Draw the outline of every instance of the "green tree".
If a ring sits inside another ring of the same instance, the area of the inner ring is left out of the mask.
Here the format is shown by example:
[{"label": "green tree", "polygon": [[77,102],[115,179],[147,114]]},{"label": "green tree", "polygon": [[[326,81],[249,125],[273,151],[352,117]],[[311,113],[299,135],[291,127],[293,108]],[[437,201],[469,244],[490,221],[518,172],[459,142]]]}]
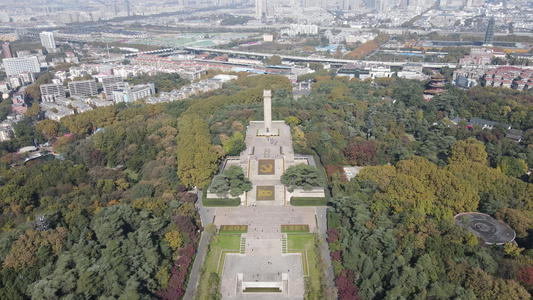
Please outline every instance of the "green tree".
[{"label": "green tree", "polygon": [[289,167],[281,177],[281,181],[287,188],[291,192],[293,192],[295,188],[301,187],[305,190],[310,190],[314,187],[318,187],[322,185],[322,181],[316,168],[312,166],[304,164],[300,164]]},{"label": "green tree", "polygon": [[59,126],[57,122],[53,120],[49,119],[45,119],[37,124],[36,127],[36,131],[41,132],[44,136],[49,137],[57,136]]},{"label": "green tree", "polygon": [[53,78],[52,74],[48,73],[47,73],[37,78],[37,80],[33,84],[27,87],[25,91],[28,96],[33,100],[35,101],[40,100],[41,95],[40,90],[40,86],[43,84],[48,84],[52,82],[52,78]]},{"label": "green tree", "polygon": [[498,164],[502,171],[502,172],[508,176],[516,177],[520,177],[525,174],[527,170],[527,166],[526,162],[522,159],[507,156],[503,156],[501,160],[499,164]]},{"label": "green tree", "polygon": [[470,138],[466,140],[460,140],[451,145],[451,151],[450,162],[463,162],[470,161],[485,164],[488,156],[485,150],[485,146],[480,142],[473,138]]},{"label": "green tree", "polygon": [[213,272],[212,271],[209,275],[208,283],[209,289],[209,299],[217,300],[222,299],[222,296],[219,290],[220,282],[220,278],[217,273]]},{"label": "green tree", "polygon": [[165,234],[165,240],[169,246],[169,247],[175,251],[177,251],[179,247],[180,248],[183,243],[183,238],[182,234],[178,231],[177,230],[173,230]]},{"label": "green tree", "polygon": [[241,151],[245,149],[246,145],[244,141],[244,136],[239,131],[235,132],[231,138],[223,142],[223,148],[225,151],[227,155],[234,156],[239,155]]},{"label": "green tree", "polygon": [[31,118],[39,116],[40,112],[41,114],[41,110],[40,106],[37,101],[34,101],[32,106],[28,108],[26,112],[26,116]]},{"label": "green tree", "polygon": [[211,143],[211,137],[207,123],[197,115],[186,115],[181,118],[178,124],[179,133],[177,139],[178,143],[177,150],[178,168],[177,173],[182,183],[188,186],[196,186],[201,188],[209,185],[212,175],[216,172],[218,163],[220,158],[215,148]]},{"label": "green tree", "polygon": [[252,185],[249,179],[245,177],[241,167],[237,166],[231,166],[229,169],[225,170],[219,175],[215,177],[211,186],[210,191],[217,194],[218,196],[223,197],[229,192],[231,196],[235,197],[251,190],[252,189]]},{"label": "green tree", "polygon": [[[309,64],[309,68],[315,71],[319,71],[324,69],[324,65],[322,63],[314,62],[310,62]],[[306,46],[306,47],[303,48],[309,47],[307,48],[311,50],[311,52],[313,52],[316,50],[314,48]],[[305,49],[304,51],[306,51]]]},{"label": "green tree", "polygon": [[282,61],[281,57],[277,55],[273,55],[267,60],[266,61],[267,64],[272,65],[281,65]]}]

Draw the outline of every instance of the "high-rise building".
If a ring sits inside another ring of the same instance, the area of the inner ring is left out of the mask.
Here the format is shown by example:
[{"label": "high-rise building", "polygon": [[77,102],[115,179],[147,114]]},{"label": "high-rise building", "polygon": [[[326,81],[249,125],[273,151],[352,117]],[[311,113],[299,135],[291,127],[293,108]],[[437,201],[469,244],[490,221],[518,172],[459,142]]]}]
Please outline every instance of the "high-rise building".
[{"label": "high-rise building", "polygon": [[256,18],[261,19],[265,17],[267,17],[267,1],[265,0],[256,0]]},{"label": "high-rise building", "polygon": [[495,20],[494,18],[491,18],[489,21],[486,32],[484,40],[484,45],[492,45],[494,36],[494,32]]},{"label": "high-rise building", "polygon": [[114,75],[115,76],[110,76],[102,77],[101,79],[106,99],[107,100],[112,100],[113,98],[113,91],[123,89],[128,87],[127,83],[123,82],[123,78],[122,76]]},{"label": "high-rise building", "polygon": [[113,100],[115,103],[124,102],[134,102],[140,99],[145,98],[155,93],[154,83],[149,83],[147,84],[134,86],[132,88],[127,85],[124,87],[113,91]]},{"label": "high-rise building", "polygon": [[68,86],[70,93],[71,96],[77,96],[75,95],[84,96],[97,95],[98,93],[96,82],[93,80],[84,80],[82,81],[73,81],[68,83]]},{"label": "high-rise building", "polygon": [[42,102],[54,102],[57,97],[66,97],[64,85],[60,83],[61,84],[44,84],[40,86],[40,89]]},{"label": "high-rise building", "polygon": [[126,3],[127,15],[130,16],[130,5],[129,0],[125,0]]},{"label": "high-rise building", "polygon": [[1,12],[0,10],[0,22],[7,23],[11,21],[8,13],[6,10],[2,10]]},{"label": "high-rise building", "polygon": [[31,56],[32,57],[16,58],[6,58],[2,60],[5,70],[7,76],[17,75],[23,72],[40,72],[40,66],[37,57]]},{"label": "high-rise building", "polygon": [[44,31],[40,33],[40,37],[42,46],[46,48],[49,51],[55,51],[56,47],[56,46],[53,34],[52,32],[48,32]]},{"label": "high-rise building", "polygon": [[374,3],[374,11],[378,13],[382,13],[385,12],[385,0],[375,0]]},{"label": "high-rise building", "polygon": [[2,46],[5,58],[10,58],[14,57],[12,55],[11,48],[9,43],[4,43],[3,46]]},{"label": "high-rise building", "polygon": [[123,82],[124,81],[122,76],[117,75],[114,75],[110,76],[102,77],[101,80],[103,86],[110,84],[119,82]]}]

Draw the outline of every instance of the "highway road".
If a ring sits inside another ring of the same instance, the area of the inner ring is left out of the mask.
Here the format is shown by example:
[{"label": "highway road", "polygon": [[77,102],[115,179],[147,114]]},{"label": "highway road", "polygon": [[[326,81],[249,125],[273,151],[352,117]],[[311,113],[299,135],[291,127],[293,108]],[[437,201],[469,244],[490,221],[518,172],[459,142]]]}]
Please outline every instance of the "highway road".
[{"label": "highway road", "polygon": [[[296,61],[314,62],[347,64],[348,63],[361,63],[381,65],[395,66],[400,67],[406,64],[406,62],[393,62],[358,60],[339,59],[331,58],[301,57],[297,56],[279,55],[282,59]],[[277,54],[243,51],[223,49],[219,49],[199,47],[184,47],[185,50],[203,52],[221,53],[226,54],[240,55],[251,56],[266,57],[270,57]],[[421,62],[423,67],[432,68],[443,68],[441,67],[457,68],[457,63],[441,63]]]}]

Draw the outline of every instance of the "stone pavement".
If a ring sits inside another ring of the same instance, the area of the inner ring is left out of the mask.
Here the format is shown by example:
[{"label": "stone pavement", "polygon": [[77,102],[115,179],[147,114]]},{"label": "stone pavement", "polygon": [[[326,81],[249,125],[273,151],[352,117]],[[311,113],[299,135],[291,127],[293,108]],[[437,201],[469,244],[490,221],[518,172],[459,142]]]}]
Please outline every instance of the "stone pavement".
[{"label": "stone pavement", "polygon": [[[217,208],[217,213],[214,224],[218,227],[225,225],[248,225],[248,232],[242,235],[246,240],[244,254],[227,254],[224,264],[223,273],[221,280],[221,292],[223,299],[251,299],[255,300],[270,299],[303,299],[304,283],[302,257],[300,253],[282,253],[282,240],[281,225],[290,224],[308,224],[312,233],[316,230],[315,211],[314,207],[259,206],[255,207]],[[283,286],[283,293],[245,293],[241,291],[244,284],[256,284],[261,286],[270,285],[278,285]],[[242,280],[237,279],[242,275]],[[285,276],[287,280],[281,280]]]},{"label": "stone pavement", "polygon": [[218,227],[221,225],[249,225],[247,236],[256,233],[277,233],[281,234],[279,231],[281,225],[290,224],[305,224],[309,225],[311,234],[317,230],[315,216],[315,207],[297,207],[285,206],[255,207],[238,207],[223,207],[217,208],[215,221],[215,225]]}]

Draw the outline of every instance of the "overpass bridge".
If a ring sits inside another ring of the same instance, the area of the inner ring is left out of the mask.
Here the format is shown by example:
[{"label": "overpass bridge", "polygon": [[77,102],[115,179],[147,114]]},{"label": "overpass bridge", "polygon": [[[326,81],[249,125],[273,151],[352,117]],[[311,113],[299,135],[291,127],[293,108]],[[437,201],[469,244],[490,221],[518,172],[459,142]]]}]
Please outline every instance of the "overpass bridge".
[{"label": "overpass bridge", "polygon": [[[400,67],[406,64],[408,62],[393,62],[377,61],[355,60],[328,58],[305,57],[282,55],[277,55],[285,60],[309,62],[334,63],[335,64],[361,63],[381,65],[385,65],[393,67]],[[276,54],[263,53],[243,51],[234,50],[220,49],[196,47],[184,47],[185,51],[186,50],[198,52],[211,52],[224,54],[241,55],[257,57],[268,58]],[[423,67],[439,69],[445,67],[453,68],[457,68],[458,64],[454,63],[436,63],[420,62]]]},{"label": "overpass bridge", "polygon": [[124,55],[125,58],[128,58],[140,55],[146,55],[163,56],[167,56],[175,54],[185,54],[188,52],[186,51],[181,49],[173,48],[167,48],[163,49],[160,49],[148,51],[136,52],[129,53]]}]

